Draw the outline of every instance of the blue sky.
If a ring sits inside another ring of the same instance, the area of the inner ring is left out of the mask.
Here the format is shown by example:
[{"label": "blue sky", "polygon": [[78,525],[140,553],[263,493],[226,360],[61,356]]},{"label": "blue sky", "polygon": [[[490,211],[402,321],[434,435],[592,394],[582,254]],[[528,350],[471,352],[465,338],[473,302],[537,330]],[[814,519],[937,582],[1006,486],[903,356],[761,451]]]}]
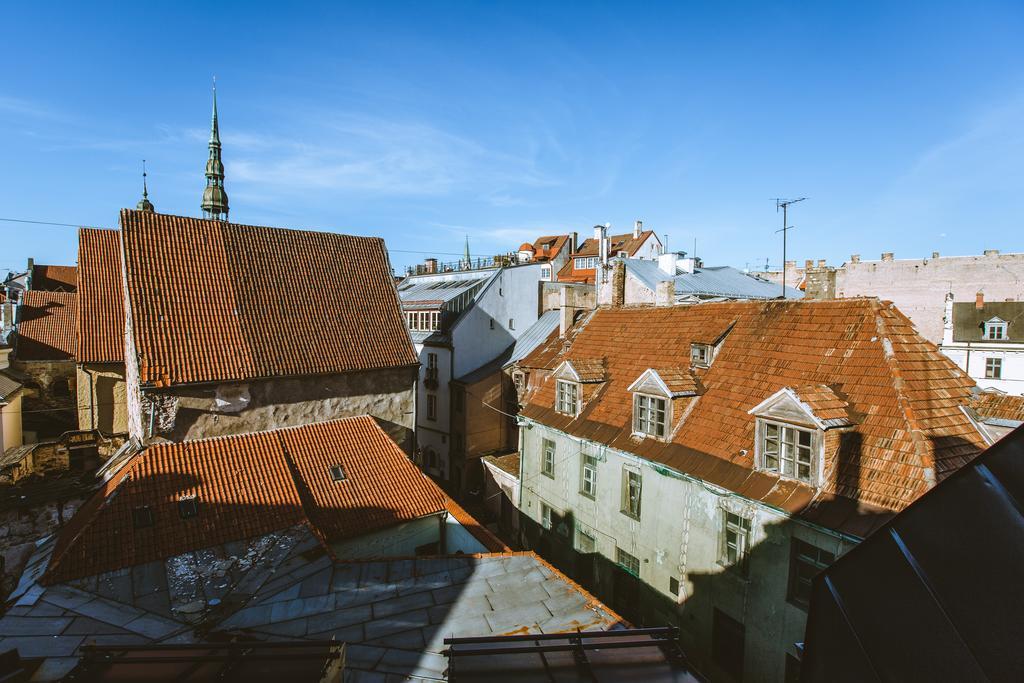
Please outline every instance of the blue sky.
[{"label": "blue sky", "polygon": [[[6,5],[0,52],[0,217],[113,227],[120,207],[139,201],[141,158],[149,161],[151,198],[161,212],[198,215],[209,123],[211,76],[216,74],[232,221],[383,236],[394,250],[458,253],[467,233],[474,255],[503,252],[536,235],[580,231],[606,221],[626,232],[637,217],[669,239],[670,248],[696,249],[707,263],[757,267],[782,261],[773,196],[808,196],[791,214],[790,258],[875,258],[884,250],[903,256],[978,253],[987,248],[1024,252],[1024,4],[1016,3],[469,3],[327,3],[300,8],[282,3],[132,3],[121,6],[55,2]],[[0,275],[33,256],[40,262],[73,263],[77,254],[73,229],[0,222]],[[392,258],[397,268],[426,256],[395,251]]]}]

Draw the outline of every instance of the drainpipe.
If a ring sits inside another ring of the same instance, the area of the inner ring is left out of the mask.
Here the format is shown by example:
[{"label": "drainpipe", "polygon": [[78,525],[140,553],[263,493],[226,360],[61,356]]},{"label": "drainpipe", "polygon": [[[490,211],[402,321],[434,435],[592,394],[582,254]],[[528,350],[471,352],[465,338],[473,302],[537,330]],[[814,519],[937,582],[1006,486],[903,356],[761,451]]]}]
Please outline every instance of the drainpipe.
[{"label": "drainpipe", "polygon": [[90,405],[90,429],[96,429],[95,405],[94,382],[92,374],[83,364],[82,370],[88,378]]},{"label": "drainpipe", "polygon": [[147,397],[149,402],[150,411],[150,415],[149,428],[147,438],[151,438],[153,436],[155,428],[155,402],[151,397]]}]

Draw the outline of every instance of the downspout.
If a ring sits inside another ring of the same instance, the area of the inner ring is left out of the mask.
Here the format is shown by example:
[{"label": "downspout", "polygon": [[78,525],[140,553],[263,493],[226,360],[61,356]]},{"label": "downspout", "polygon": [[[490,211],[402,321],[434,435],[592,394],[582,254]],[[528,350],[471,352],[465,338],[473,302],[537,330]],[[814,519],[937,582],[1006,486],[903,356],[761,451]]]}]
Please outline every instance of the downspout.
[{"label": "downspout", "polygon": [[149,403],[150,413],[149,427],[148,431],[147,438],[152,438],[155,428],[155,414],[156,410],[155,405],[155,401],[150,397],[146,397]]},{"label": "downspout", "polygon": [[90,405],[89,411],[90,413],[89,429],[96,429],[95,405],[94,382],[92,374],[83,364],[82,370],[88,378]]},{"label": "downspout", "polygon": [[446,509],[439,517],[439,522],[440,526],[439,531],[439,549],[441,555],[448,555],[447,542],[447,520],[449,513]]}]

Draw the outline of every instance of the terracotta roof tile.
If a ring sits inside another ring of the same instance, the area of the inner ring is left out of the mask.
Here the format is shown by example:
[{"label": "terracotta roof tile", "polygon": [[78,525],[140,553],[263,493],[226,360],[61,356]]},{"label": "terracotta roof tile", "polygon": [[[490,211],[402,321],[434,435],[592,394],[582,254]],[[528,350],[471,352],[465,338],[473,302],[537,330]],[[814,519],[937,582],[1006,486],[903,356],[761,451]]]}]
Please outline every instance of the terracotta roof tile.
[{"label": "terracotta roof tile", "polygon": [[75,266],[52,265],[33,265],[31,286],[32,290],[58,292],[75,292],[77,285],[77,270]]},{"label": "terracotta roof tile", "polygon": [[[648,238],[653,235],[653,231],[647,230],[640,233],[639,237],[634,238],[631,232],[618,235],[611,235],[607,237],[609,254],[614,255],[621,251],[625,251],[632,257]],[[588,238],[582,242],[572,256],[598,256],[598,241],[593,238]]]},{"label": "terracotta roof tile", "polygon": [[16,357],[20,360],[73,360],[76,349],[76,338],[77,294],[70,292],[56,292],[32,290],[24,292],[24,299],[18,310]]},{"label": "terracotta roof tile", "polygon": [[793,387],[793,392],[801,402],[808,406],[817,418],[822,421],[837,426],[841,424],[852,424],[849,412],[849,403],[838,396],[832,388],[823,384],[806,384]]},{"label": "terracotta roof tile", "polygon": [[[323,540],[339,540],[447,509],[443,492],[417,469],[371,417],[363,416],[323,423],[250,434],[154,445],[139,453],[86,502],[60,533],[45,579],[48,584],[119,569],[231,541],[251,538],[306,522]],[[155,522],[146,528],[134,528],[134,509],[147,505]],[[198,514],[184,519],[179,511],[179,500],[195,496]],[[346,474],[344,481],[333,481],[328,468],[341,464]]]},{"label": "terracotta roof tile", "polygon": [[573,369],[579,377],[581,382],[587,383],[594,382],[603,382],[606,378],[606,366],[604,358],[586,358],[577,356],[565,359]]},{"label": "terracotta roof tile", "polygon": [[981,392],[971,398],[970,406],[984,419],[995,419],[1024,422],[1024,397],[1002,394],[994,392]]},{"label": "terracotta roof tile", "polygon": [[79,303],[77,360],[81,363],[124,363],[125,318],[119,231],[113,230],[84,228],[79,230]]},{"label": "terracotta roof tile", "polygon": [[[695,306],[656,308],[601,308],[575,329],[568,340],[551,339],[522,361],[521,367],[533,369],[523,415],[575,435],[608,444],[715,482],[729,482],[733,489],[799,514],[813,497],[838,496],[854,499],[863,509],[899,511],[944,476],[970,460],[985,446],[981,437],[961,409],[971,397],[972,380],[915,331],[909,320],[890,305],[870,298],[826,301],[708,303]],[[746,412],[786,386],[792,388],[830,419],[847,412],[858,420],[835,440],[834,452],[825,455],[834,464],[821,490],[753,471],[754,419]],[[734,323],[709,369],[696,371],[704,392],[693,399],[684,424],[674,432],[670,444],[645,438],[639,445],[632,438],[630,385],[648,368],[678,367],[689,362],[690,342]],[[565,358],[606,357],[607,383],[576,419],[554,412],[554,384],[549,374]],[[762,479],[776,482],[767,491]]]},{"label": "terracotta roof tile", "polygon": [[417,364],[417,359],[404,321],[383,240],[373,238],[242,225],[123,209],[121,222],[134,342],[140,365],[140,381],[163,385],[333,373]]}]

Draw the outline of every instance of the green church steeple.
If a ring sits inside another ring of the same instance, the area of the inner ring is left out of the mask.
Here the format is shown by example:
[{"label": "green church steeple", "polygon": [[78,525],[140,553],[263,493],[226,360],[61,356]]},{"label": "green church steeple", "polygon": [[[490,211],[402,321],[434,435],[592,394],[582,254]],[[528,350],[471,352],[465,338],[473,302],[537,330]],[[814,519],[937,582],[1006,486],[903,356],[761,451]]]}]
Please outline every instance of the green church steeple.
[{"label": "green church steeple", "polygon": [[201,207],[205,218],[227,221],[229,208],[227,195],[224,186],[224,168],[221,156],[221,144],[219,136],[219,129],[216,94],[216,85],[214,78],[212,120],[209,144],[209,156],[206,166],[205,174],[207,182],[203,195]]},{"label": "green church steeple", "polygon": [[146,161],[143,159],[143,194],[141,199],[137,205],[137,210],[151,212],[155,212],[155,208],[151,201],[149,200],[148,195],[146,166],[145,165]]}]

